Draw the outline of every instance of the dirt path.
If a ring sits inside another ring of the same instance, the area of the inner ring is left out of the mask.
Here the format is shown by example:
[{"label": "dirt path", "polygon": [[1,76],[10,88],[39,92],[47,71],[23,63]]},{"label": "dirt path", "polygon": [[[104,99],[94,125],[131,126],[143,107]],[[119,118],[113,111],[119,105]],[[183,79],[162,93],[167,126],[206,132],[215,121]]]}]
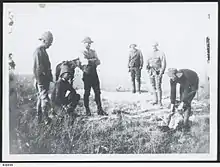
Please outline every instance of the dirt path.
[{"label": "dirt path", "polygon": [[[133,94],[130,92],[112,92],[102,91],[101,95],[104,102],[103,106],[104,106],[107,113],[108,113],[111,119],[117,119],[118,117],[119,116],[116,116],[121,114],[131,119],[136,119],[141,118],[148,119],[153,122],[156,120],[160,121],[164,121],[165,117],[167,117],[169,113],[169,108],[170,100],[168,96],[164,97],[163,98],[163,106],[164,107],[160,108],[151,104],[152,102],[153,96],[152,94],[148,92],[140,94],[136,93],[137,94]],[[207,102],[205,102],[194,100],[192,103],[192,109],[194,113],[190,118],[190,120],[195,121],[201,119],[209,118],[209,111],[202,111],[205,109],[203,108],[208,106]],[[108,117],[93,117],[88,120],[92,121],[106,119],[108,119]],[[77,90],[78,94],[79,92],[82,97],[83,95],[83,90]],[[91,92],[91,98],[94,98],[94,94],[95,93]]]}]

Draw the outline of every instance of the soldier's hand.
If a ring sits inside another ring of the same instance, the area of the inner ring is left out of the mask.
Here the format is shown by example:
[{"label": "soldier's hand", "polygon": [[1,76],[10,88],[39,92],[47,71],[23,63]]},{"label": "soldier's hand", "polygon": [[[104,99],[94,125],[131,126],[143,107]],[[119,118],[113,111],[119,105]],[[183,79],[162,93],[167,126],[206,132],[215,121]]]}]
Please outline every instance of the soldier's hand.
[{"label": "soldier's hand", "polygon": [[146,67],[146,70],[149,70],[150,68],[150,66],[148,64]]},{"label": "soldier's hand", "polygon": [[184,102],[181,102],[179,106],[178,107],[178,111],[182,111],[184,106]]}]

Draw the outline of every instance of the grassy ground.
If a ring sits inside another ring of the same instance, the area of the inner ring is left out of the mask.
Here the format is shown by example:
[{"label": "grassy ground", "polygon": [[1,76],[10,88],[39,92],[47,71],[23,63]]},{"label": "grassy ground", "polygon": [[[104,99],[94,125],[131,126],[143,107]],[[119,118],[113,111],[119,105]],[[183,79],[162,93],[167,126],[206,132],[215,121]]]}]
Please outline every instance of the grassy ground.
[{"label": "grassy ground", "polygon": [[[58,116],[53,118],[52,124],[46,125],[37,125],[36,111],[35,107],[36,103],[36,93],[34,88],[32,78],[17,76],[16,82],[17,96],[17,108],[9,114],[17,116],[11,116],[11,130],[10,153],[39,153],[43,154],[49,153],[60,154],[64,153],[79,154],[129,154],[180,153],[208,153],[210,140],[209,113],[209,102],[208,98],[201,99],[193,102],[194,119],[192,121],[192,126],[189,133],[184,133],[179,130],[163,132],[157,127],[161,123],[161,119],[157,111],[149,104],[148,110],[141,110],[140,101],[130,100],[115,100],[103,95],[102,101],[104,110],[109,113],[109,117],[102,117],[97,115],[95,103],[91,95],[91,108],[93,116],[89,117],[84,116],[85,112],[83,106],[83,99],[81,99],[76,111],[83,116],[72,120],[64,111],[56,110]],[[120,92],[114,92],[115,97],[120,97]],[[164,99],[165,107],[168,103],[169,99]],[[144,103],[150,102],[150,98],[149,100]]]}]

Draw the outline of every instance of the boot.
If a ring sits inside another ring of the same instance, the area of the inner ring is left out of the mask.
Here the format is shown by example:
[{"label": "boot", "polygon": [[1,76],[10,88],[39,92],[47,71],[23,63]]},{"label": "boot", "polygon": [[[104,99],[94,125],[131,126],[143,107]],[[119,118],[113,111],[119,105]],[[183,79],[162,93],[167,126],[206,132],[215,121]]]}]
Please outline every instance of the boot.
[{"label": "boot", "polygon": [[141,93],[141,83],[142,82],[138,81],[138,91],[140,95]]},{"label": "boot", "polygon": [[101,108],[99,108],[98,111],[98,115],[107,116],[109,115]]},{"label": "boot", "polygon": [[160,107],[164,106],[162,104],[162,91],[158,91],[158,101],[159,107]]},{"label": "boot", "polygon": [[154,93],[154,102],[151,104],[155,105],[158,104],[158,98],[156,90]]},{"label": "boot", "polygon": [[86,114],[87,116],[91,116],[91,112],[89,106],[89,96],[85,95],[84,96],[84,105],[86,110]]},{"label": "boot", "polygon": [[87,116],[91,116],[91,112],[89,107],[87,107],[86,110],[86,114]]},{"label": "boot", "polygon": [[101,99],[100,94],[98,91],[95,95],[95,100],[97,105],[98,111],[98,115],[107,115],[105,116],[109,115],[103,111],[105,110],[102,109]]},{"label": "boot", "polygon": [[183,130],[187,132],[188,131],[190,130],[189,124],[189,120],[191,109],[189,106],[185,111],[184,114],[184,121]]},{"label": "boot", "polygon": [[136,93],[136,88],[135,81],[136,80],[132,81],[132,93]]}]

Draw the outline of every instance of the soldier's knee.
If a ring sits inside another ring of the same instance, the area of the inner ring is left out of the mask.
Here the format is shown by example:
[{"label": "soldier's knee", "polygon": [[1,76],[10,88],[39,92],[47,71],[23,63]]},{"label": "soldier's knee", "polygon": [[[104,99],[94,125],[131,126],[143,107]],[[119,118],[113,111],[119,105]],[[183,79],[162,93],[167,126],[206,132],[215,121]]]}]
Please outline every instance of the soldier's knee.
[{"label": "soldier's knee", "polygon": [[151,82],[152,87],[155,91],[157,89],[155,83]]},{"label": "soldier's knee", "polygon": [[99,88],[95,88],[97,89],[94,89],[95,96],[98,95],[102,94],[101,93],[101,90]]},{"label": "soldier's knee", "polygon": [[84,97],[86,97],[90,96],[90,91],[89,90],[85,90],[84,93]]},{"label": "soldier's knee", "polygon": [[135,77],[131,77],[131,81],[134,82],[135,81]]},{"label": "soldier's knee", "polygon": [[138,82],[140,82],[141,81],[140,77],[137,77],[136,80]]},{"label": "soldier's knee", "polygon": [[155,85],[157,86],[155,86],[157,90],[161,91],[161,84],[159,83],[157,84]]}]

